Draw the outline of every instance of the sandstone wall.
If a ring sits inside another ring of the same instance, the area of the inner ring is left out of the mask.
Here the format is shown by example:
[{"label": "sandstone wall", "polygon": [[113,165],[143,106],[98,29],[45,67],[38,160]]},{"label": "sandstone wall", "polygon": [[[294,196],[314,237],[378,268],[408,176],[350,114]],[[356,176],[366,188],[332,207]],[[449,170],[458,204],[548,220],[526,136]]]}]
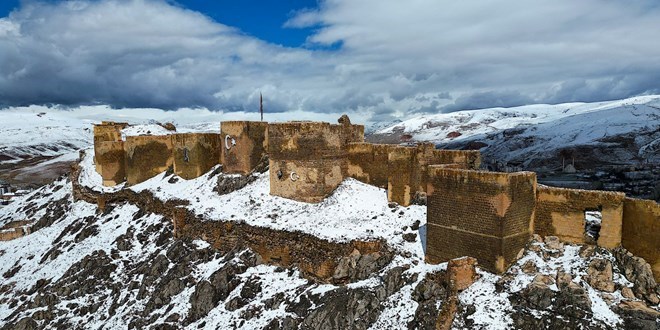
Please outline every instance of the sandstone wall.
[{"label": "sandstone wall", "polygon": [[[621,244],[622,232],[623,209],[624,193],[599,191],[593,191],[539,186],[538,191],[534,225],[536,233],[542,236],[557,236],[563,241],[582,244],[596,244],[608,248],[615,248]],[[585,233],[585,211],[596,211],[601,211],[602,217],[600,236],[595,242]]]},{"label": "sandstone wall", "polygon": [[347,175],[362,182],[382,188],[387,189],[388,186],[389,166],[388,156],[391,150],[397,147],[396,145],[363,143],[350,143],[347,147],[348,156]]},{"label": "sandstone wall", "polygon": [[660,283],[660,205],[654,201],[629,198],[624,199],[623,211],[622,245],[635,255],[643,258],[652,266],[654,275],[656,282]]},{"label": "sandstone wall", "polygon": [[113,186],[126,181],[126,153],[124,143],[123,141],[104,141],[102,142],[95,142],[95,156],[94,156],[97,172],[103,177],[103,185],[108,186]]},{"label": "sandstone wall", "polygon": [[6,241],[11,240],[30,234],[30,225],[34,222],[30,221],[13,221],[4,225],[0,230],[0,241]]},{"label": "sandstone wall", "polygon": [[346,172],[347,141],[351,140],[345,136],[347,129],[342,126],[319,122],[291,122],[287,123],[274,123],[269,126],[268,136],[269,144],[268,151],[271,194],[304,202],[319,202],[332,193],[343,180]]},{"label": "sandstone wall", "polygon": [[265,154],[267,150],[268,142],[268,123],[264,122],[244,121],[225,121],[221,123],[221,142],[222,146],[221,161],[224,173],[248,174],[254,169]]},{"label": "sandstone wall", "polygon": [[428,177],[428,165],[451,164],[456,168],[471,169],[478,169],[481,163],[479,151],[443,150],[436,150],[433,143],[422,143],[414,147],[406,146],[360,143],[350,143],[347,148],[348,154],[347,175],[365,183],[388,189],[388,200],[404,206],[410,205],[416,194],[426,192]]},{"label": "sandstone wall", "polygon": [[94,137],[94,142],[120,141],[122,140],[121,135],[121,130],[128,126],[128,123],[123,123],[107,122],[105,121],[100,124],[94,125],[93,129]]},{"label": "sandstone wall", "polygon": [[94,142],[94,150],[95,154],[94,158],[96,171],[103,177],[104,185],[114,185],[124,181],[125,173],[125,165],[121,157],[117,155],[117,150],[123,148],[121,130],[129,125],[126,123],[119,123],[104,121],[102,123],[93,126]]},{"label": "sandstone wall", "polygon": [[531,234],[536,192],[536,174],[528,172],[508,173],[485,172],[447,168],[450,166],[429,166],[428,198],[427,203],[427,261],[437,263],[464,256],[476,257],[483,268],[496,272],[503,272],[516,258],[520,250],[524,248]]},{"label": "sandstone wall", "polygon": [[126,172],[128,185],[133,185],[147,180],[167,170],[173,163],[173,152],[172,135],[166,135],[162,136],[128,136],[125,142],[127,171]]},{"label": "sandstone wall", "polygon": [[220,134],[208,133],[188,133],[186,134],[174,134],[172,138],[173,140],[173,164],[175,174],[185,179],[192,179],[200,176],[207,172],[214,166],[220,163],[222,149]]},{"label": "sandstone wall", "polygon": [[388,156],[388,201],[395,202],[401,205],[406,206],[410,205],[414,196],[420,185],[419,176],[419,171],[416,157],[418,152],[418,147],[409,147],[399,146],[392,149]]}]

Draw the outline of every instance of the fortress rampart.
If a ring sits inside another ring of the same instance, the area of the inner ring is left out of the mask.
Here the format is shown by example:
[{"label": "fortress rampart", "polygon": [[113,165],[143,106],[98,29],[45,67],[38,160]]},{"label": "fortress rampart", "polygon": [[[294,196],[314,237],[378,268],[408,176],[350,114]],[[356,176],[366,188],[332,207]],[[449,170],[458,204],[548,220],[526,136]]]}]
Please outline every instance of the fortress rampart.
[{"label": "fortress rampart", "polygon": [[204,174],[217,165],[221,157],[221,142],[220,135],[211,133],[188,133],[186,134],[176,134],[172,135],[173,152],[173,169],[175,174],[185,179],[191,179],[196,178]]},{"label": "fortress rampart", "polygon": [[240,174],[248,174],[260,161],[265,154],[268,146],[268,123],[262,122],[240,121],[226,121],[221,123],[221,131],[220,136],[222,145],[220,162],[223,166],[223,171],[227,173]]},{"label": "fortress rampart", "polygon": [[650,200],[645,200],[629,198],[625,198],[623,204],[622,239],[621,244],[627,249],[635,255],[644,258],[652,267],[653,273],[657,282],[660,282],[660,204]]},{"label": "fortress rampart", "polygon": [[541,186],[538,191],[535,219],[535,232],[543,236],[557,236],[563,241],[582,244],[593,243],[593,239],[585,232],[586,222],[585,211],[600,211],[602,215],[601,227],[599,232],[598,245],[608,248],[614,248],[621,245],[623,213],[623,205],[625,194],[616,192],[594,191],[560,188]]},{"label": "fortress rampart", "polygon": [[524,248],[532,234],[532,225],[535,203],[536,175],[530,172],[508,173],[499,173],[457,169],[444,166],[429,166],[427,225],[427,259],[431,262],[442,262],[464,256],[472,256],[478,258],[480,266],[495,272],[503,272],[516,258],[519,251]]},{"label": "fortress rampart", "polygon": [[404,206],[410,205],[418,195],[426,193],[428,178],[427,169],[429,165],[453,164],[454,167],[477,170],[480,166],[480,153],[476,151],[446,150],[437,150],[432,143],[424,143],[414,146],[383,145],[366,143],[351,143],[348,147],[348,159],[347,170],[349,176],[368,184],[388,189],[388,200]]},{"label": "fortress rampart", "polygon": [[357,128],[349,124],[343,125],[332,125],[328,123],[312,122],[290,122],[270,124],[268,132],[269,148],[268,147],[270,175],[270,193],[274,195],[306,202],[319,202],[332,193],[347,176],[347,146],[349,142],[363,141],[363,129]]},{"label": "fortress rampart", "polygon": [[[352,124],[343,116],[339,124],[312,122],[269,123],[242,121],[221,122],[220,134],[208,133],[173,134],[162,136],[129,136],[123,141],[121,131],[127,124],[107,122],[95,126],[95,163],[105,185],[115,185],[125,181],[129,185],[137,184],[169,169],[184,179],[191,179],[201,176],[217,164],[222,164],[224,173],[248,174],[268,155],[271,194],[303,202],[319,202],[331,194],[345,178],[354,178],[368,184],[387,189],[388,201],[407,206],[426,197],[427,209],[427,258],[429,262],[441,262],[467,255],[476,257],[484,268],[501,273],[511,264],[534,233],[544,236],[557,236],[563,241],[582,244],[595,244],[608,248],[623,246],[631,252],[644,258],[652,265],[656,280],[660,280],[660,206],[655,202],[626,198],[623,193],[580,190],[537,186],[536,175],[530,172],[505,173],[478,171],[481,161],[479,151],[437,150],[433,144],[424,143],[413,146],[384,145],[364,143],[364,126]],[[602,216],[597,237],[587,234],[586,211],[598,211]]]}]

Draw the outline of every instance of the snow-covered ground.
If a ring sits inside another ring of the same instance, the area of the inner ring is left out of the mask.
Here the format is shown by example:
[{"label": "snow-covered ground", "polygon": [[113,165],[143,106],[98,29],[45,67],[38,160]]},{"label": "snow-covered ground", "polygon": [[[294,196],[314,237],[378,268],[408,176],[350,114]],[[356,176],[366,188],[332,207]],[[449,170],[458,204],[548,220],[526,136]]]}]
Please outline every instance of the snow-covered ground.
[{"label": "snow-covered ground", "polygon": [[[392,208],[388,206],[386,190],[362,183],[353,179],[346,179],[329,198],[320,203],[314,204],[299,202],[276,196],[270,195],[270,181],[267,173],[259,174],[255,181],[240,190],[224,195],[219,195],[213,191],[218,178],[209,178],[215,170],[211,170],[207,174],[195,179],[187,180],[177,177],[176,183],[169,183],[170,177],[162,173],[142,183],[128,188],[137,192],[148,190],[161,200],[182,199],[190,202],[189,209],[209,220],[228,220],[244,222],[251,225],[279,230],[298,231],[329,240],[344,242],[357,239],[361,240],[383,238],[394,246],[400,247],[412,253],[420,259],[424,256],[423,246],[419,243],[410,243],[403,240],[402,235],[404,226],[411,233],[410,227],[418,220],[422,227],[426,222],[426,207],[417,205]],[[93,149],[88,149],[81,165],[80,184],[98,191],[111,192],[123,187],[103,187],[100,175],[94,170]]]}]

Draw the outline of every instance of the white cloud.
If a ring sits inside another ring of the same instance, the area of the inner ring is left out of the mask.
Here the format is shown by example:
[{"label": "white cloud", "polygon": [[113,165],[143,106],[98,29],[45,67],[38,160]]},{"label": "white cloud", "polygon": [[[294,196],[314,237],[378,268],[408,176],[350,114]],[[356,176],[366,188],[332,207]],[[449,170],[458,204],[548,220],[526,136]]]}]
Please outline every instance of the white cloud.
[{"label": "white cloud", "polygon": [[317,113],[358,112],[362,117],[371,113],[376,120],[409,115],[414,112],[437,112],[479,107],[516,105],[529,102],[587,101],[620,98],[642,93],[660,93],[660,43],[656,42],[660,24],[660,10],[651,0],[617,1],[525,0],[443,1],[327,0],[320,3],[318,8],[299,11],[284,25],[289,28],[314,26],[316,30],[307,42],[328,45],[342,44],[339,49],[287,48],[257,39],[198,13],[157,0],[64,1],[56,4],[29,3],[0,21],[0,104],[17,105],[54,103],[71,104],[108,104],[118,107],[203,107],[233,111],[257,110],[257,92],[263,91],[268,110]]}]

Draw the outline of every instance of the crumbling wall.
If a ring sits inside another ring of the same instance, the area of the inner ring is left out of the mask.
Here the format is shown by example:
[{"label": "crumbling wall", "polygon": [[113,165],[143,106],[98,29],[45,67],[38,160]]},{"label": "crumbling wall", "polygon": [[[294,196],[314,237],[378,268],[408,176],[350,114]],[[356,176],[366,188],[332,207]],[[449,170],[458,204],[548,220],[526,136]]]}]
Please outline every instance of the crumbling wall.
[{"label": "crumbling wall", "polygon": [[429,173],[427,209],[427,242],[426,259],[433,264],[464,256],[471,256],[477,258],[481,266],[494,272],[503,272],[516,258],[520,250],[524,248],[531,234],[536,192],[536,175],[530,172],[502,173],[455,169],[449,168],[455,165],[429,166]]},{"label": "crumbling wall", "polygon": [[121,141],[122,139],[121,134],[121,130],[128,126],[128,123],[123,123],[104,121],[100,124],[94,125],[93,129],[94,137],[94,142]]},{"label": "crumbling wall", "polygon": [[108,186],[113,186],[125,181],[126,181],[126,154],[123,141],[104,141],[102,142],[95,142],[95,155],[94,157],[97,171],[103,177],[103,185]]},{"label": "crumbling wall", "polygon": [[20,228],[1,229],[0,232],[0,241],[7,241],[15,239],[26,235],[25,230],[24,232],[23,228],[18,227]]},{"label": "crumbling wall", "polygon": [[385,189],[388,187],[389,165],[388,156],[391,150],[397,147],[396,145],[361,143],[350,143],[347,147],[348,156],[347,175],[367,184],[373,185]]},{"label": "crumbling wall", "polygon": [[173,140],[173,165],[174,173],[185,179],[192,179],[200,176],[207,172],[214,166],[220,163],[222,149],[220,134],[208,133],[187,133],[185,134],[174,134],[172,138]]},{"label": "crumbling wall", "polygon": [[224,173],[248,174],[257,166],[267,150],[268,142],[268,123],[264,122],[244,121],[225,121],[221,123],[221,142],[222,146],[221,161]]},{"label": "crumbling wall", "polygon": [[556,236],[567,242],[582,244],[590,244],[594,243],[592,238],[585,234],[585,211],[600,211],[602,215],[599,237],[595,243],[606,248],[614,248],[620,245],[622,236],[623,202],[625,197],[624,193],[600,191],[593,191],[539,186],[538,191],[534,225],[536,233],[542,236]]},{"label": "crumbling wall", "polygon": [[127,171],[126,172],[128,185],[133,185],[147,180],[167,170],[173,163],[173,152],[172,135],[166,135],[162,136],[128,136],[125,142]]},{"label": "crumbling wall", "polygon": [[635,255],[643,258],[652,266],[654,275],[656,282],[660,283],[660,204],[654,201],[629,198],[625,198],[623,208],[622,245],[629,251]]},{"label": "crumbling wall", "polygon": [[433,143],[422,143],[415,146],[407,146],[361,143],[350,143],[347,147],[348,154],[347,159],[347,175],[368,184],[388,189],[388,200],[404,206],[409,206],[417,194],[426,192],[428,177],[428,165],[452,164],[453,167],[465,169],[476,169],[480,167],[481,160],[479,151],[445,150],[437,150]]},{"label": "crumbling wall", "polygon": [[399,146],[390,150],[388,157],[388,201],[395,202],[401,205],[406,206],[410,205],[414,196],[420,185],[418,173],[418,166],[416,156],[418,152],[418,148],[414,147],[409,147]]},{"label": "crumbling wall", "polygon": [[94,139],[94,150],[95,154],[94,159],[96,172],[103,176],[103,185],[115,185],[124,181],[125,173],[125,162],[124,157],[118,154],[118,150],[123,149],[121,130],[129,125],[126,123],[120,123],[104,121],[100,124],[94,125],[93,129]]},{"label": "crumbling wall", "polygon": [[346,143],[347,139],[344,135],[345,129],[338,125],[320,122],[291,122],[270,124],[268,134],[269,146],[268,150],[271,194],[304,202],[319,202],[332,193],[343,180],[346,172]]}]

